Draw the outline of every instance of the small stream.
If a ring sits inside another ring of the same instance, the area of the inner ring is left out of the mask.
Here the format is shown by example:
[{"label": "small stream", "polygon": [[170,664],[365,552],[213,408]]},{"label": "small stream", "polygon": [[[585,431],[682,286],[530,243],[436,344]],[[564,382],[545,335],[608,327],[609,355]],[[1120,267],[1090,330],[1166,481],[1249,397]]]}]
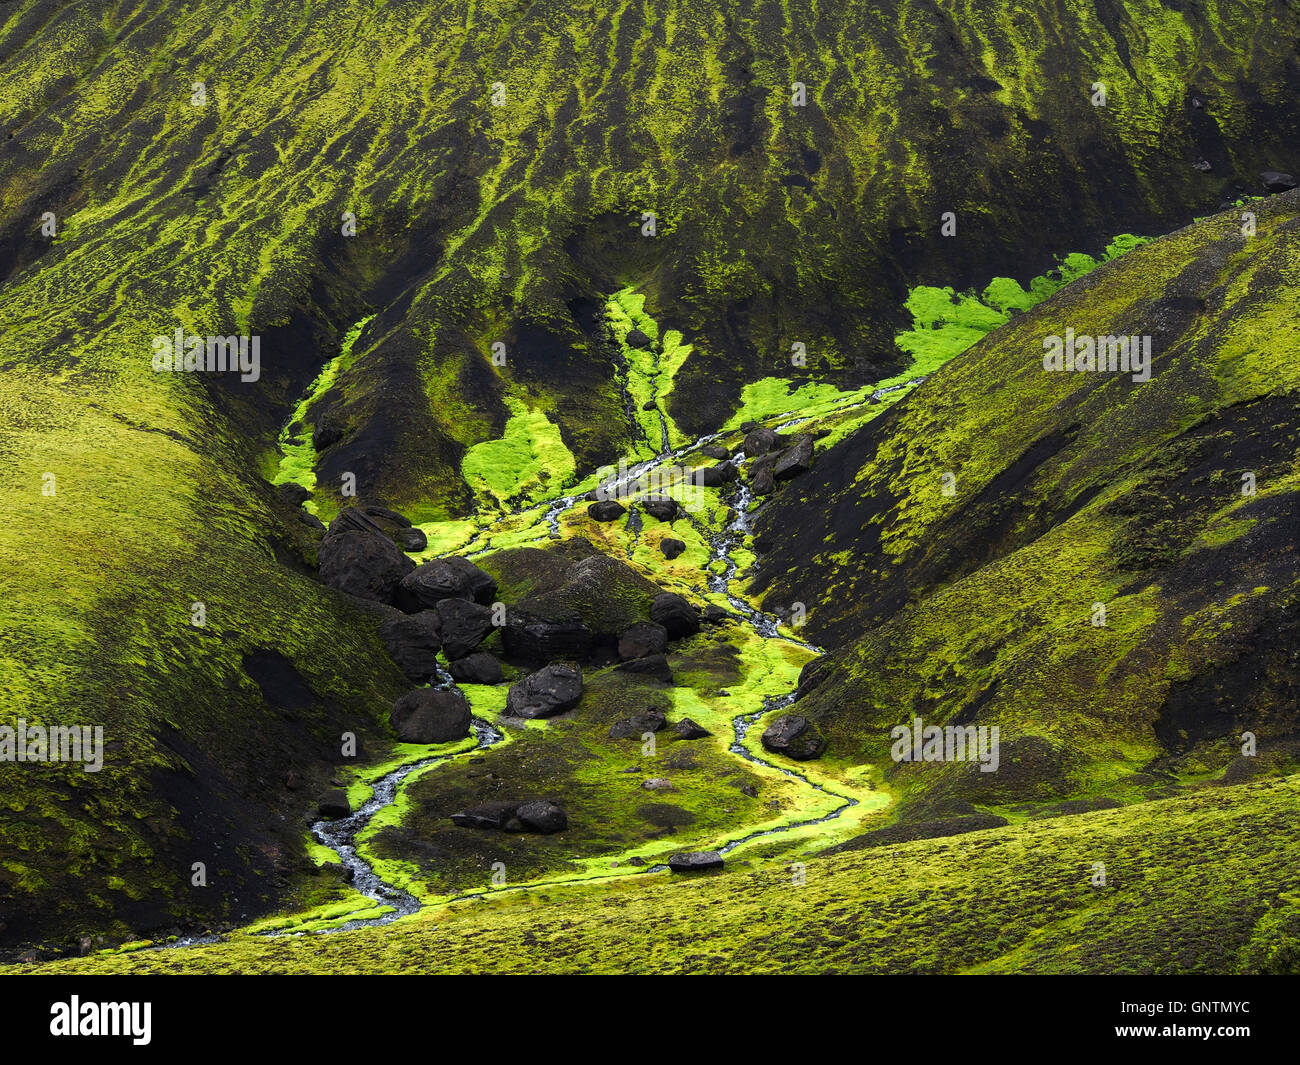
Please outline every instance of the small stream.
[{"label": "small stream", "polygon": [[[420,910],[420,901],[405,890],[384,881],[357,851],[357,838],[379,811],[392,804],[406,778],[431,766],[466,758],[503,740],[503,734],[485,719],[472,718],[475,746],[454,754],[434,756],[399,767],[373,783],[373,796],[347,818],[317,821],[310,826],[313,838],[336,853],[341,863],[351,871],[351,886],[365,897],[392,909],[379,917],[351,920],[331,930],[346,930],[390,923]],[[708,590],[723,595],[733,610],[763,638],[782,640],[819,655],[823,649],[779,633],[780,618],[762,612],[731,590],[739,566],[733,555],[752,531],[752,516],[758,505],[748,485],[738,478],[723,501],[733,512],[723,531],[713,533],[691,514],[684,515],[710,542],[710,557],[706,566]],[[761,718],[794,702],[795,692],[765,696],[761,709],[742,713],[731,720],[735,736],[730,752],[747,761],[799,781],[817,791],[844,801],[825,816],[753,832],[716,848],[724,855],[754,840],[833,820],[859,801],[818,784],[796,770],[765,760],[744,745],[749,731]],[[659,454],[626,468],[626,473],[605,483],[609,490],[632,489],[640,477],[658,467],[674,462],[730,433],[722,431],[704,435],[690,445],[670,449],[666,421],[660,411],[663,437]],[[585,500],[585,494],[568,494],[543,502],[549,539],[562,536],[559,517]],[[918,379],[875,392],[826,413],[843,413],[924,379]],[[635,406],[624,379],[620,378],[625,407],[634,428],[639,426]],[[490,552],[490,526],[483,527],[459,550],[463,553],[486,534],[488,546],[472,554]],[[177,947],[216,942],[220,936],[189,936],[170,945]],[[780,433],[810,420],[793,413],[775,428]],[[439,666],[435,688],[455,688],[454,680]],[[737,450],[729,460],[739,470],[748,459],[743,450]],[[724,563],[722,573],[711,572],[714,562]],[[652,873],[668,868],[657,864],[643,870]],[[290,929],[266,935],[304,934]],[[529,504],[511,513],[510,517],[537,504]],[[476,891],[457,898],[475,897]]]}]

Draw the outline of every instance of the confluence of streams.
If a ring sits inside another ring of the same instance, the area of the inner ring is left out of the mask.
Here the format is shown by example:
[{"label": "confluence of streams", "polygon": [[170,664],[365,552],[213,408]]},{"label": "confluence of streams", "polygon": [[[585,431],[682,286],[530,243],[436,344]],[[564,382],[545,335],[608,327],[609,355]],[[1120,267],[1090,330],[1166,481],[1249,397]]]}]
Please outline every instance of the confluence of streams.
[{"label": "confluence of streams", "polygon": [[[469,756],[504,739],[500,730],[477,716],[471,723],[477,740],[476,746],[451,754],[431,757],[402,766],[373,782],[373,796],[347,819],[316,821],[311,827],[313,838],[334,851],[351,874],[351,885],[361,895],[392,910],[380,916],[349,921],[323,931],[339,931],[392,922],[421,910],[421,902],[404,889],[384,881],[358,852],[357,838],[378,812],[393,802],[403,782],[417,771]],[[731,505],[735,515],[721,532],[713,535],[688,513],[687,517],[710,542],[710,557],[705,566],[710,591],[721,593],[739,617],[764,639],[777,639],[821,655],[821,648],[779,634],[779,618],[761,612],[730,589],[738,567],[732,554],[750,532],[755,502],[749,487],[737,479],[731,495],[722,501]],[[759,708],[733,717],[734,738],[729,752],[753,763],[801,782],[808,787],[843,801],[834,810],[824,815],[753,832],[713,848],[724,855],[751,841],[834,820],[859,803],[857,799],[816,783],[798,771],[763,759],[743,744],[749,730],[760,718],[795,701],[794,691],[766,696]],[[528,509],[545,506],[550,539],[560,538],[559,517],[585,499],[583,494],[570,494],[523,504],[478,531],[459,550],[472,558],[491,552],[491,532],[498,524]],[[666,428],[661,452],[628,468],[624,476],[604,482],[610,490],[629,489],[643,476],[721,438],[725,432],[706,434],[691,444],[669,450]],[[623,872],[605,877],[557,877],[471,891],[438,901],[438,905],[478,896],[581,881],[588,883],[638,874]],[[847,412],[924,380],[921,376],[829,410],[827,414]],[[792,411],[774,428],[782,432],[810,420]],[[437,687],[455,687],[454,680],[439,667]],[[215,940],[217,936],[190,937],[176,945],[194,945]],[[747,460],[743,450],[736,451],[729,460],[738,468]],[[471,553],[465,551],[486,533],[488,545]],[[659,863],[641,870],[645,873],[661,872],[668,866]],[[722,573],[713,574],[709,568],[715,560],[724,563]]]}]

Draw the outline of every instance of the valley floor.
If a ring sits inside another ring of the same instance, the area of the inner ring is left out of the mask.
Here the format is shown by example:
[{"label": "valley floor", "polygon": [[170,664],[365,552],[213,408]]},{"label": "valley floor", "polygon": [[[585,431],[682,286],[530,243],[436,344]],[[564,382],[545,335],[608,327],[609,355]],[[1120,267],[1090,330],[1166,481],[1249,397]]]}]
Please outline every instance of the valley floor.
[{"label": "valley floor", "polygon": [[1146,973],[1291,971],[1300,957],[1300,826],[1293,814],[1300,797],[1300,776],[1215,788],[1191,796],[808,860],[801,879],[787,863],[740,865],[730,872],[684,879],[653,873],[607,886],[545,889],[424,911],[392,925],[324,935],[267,938],[240,934],[206,947],[138,951],[0,970],[51,973],[893,973],[1034,972]]}]

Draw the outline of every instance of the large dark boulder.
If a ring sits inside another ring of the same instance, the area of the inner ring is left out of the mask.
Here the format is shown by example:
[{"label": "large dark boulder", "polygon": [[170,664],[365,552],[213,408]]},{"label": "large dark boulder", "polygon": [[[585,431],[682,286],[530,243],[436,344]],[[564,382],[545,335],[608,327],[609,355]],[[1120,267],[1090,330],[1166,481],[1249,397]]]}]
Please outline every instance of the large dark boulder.
[{"label": "large dark boulder", "polygon": [[1289,191],[1297,187],[1297,180],[1292,174],[1275,171],[1265,171],[1260,175],[1263,186],[1269,193],[1280,193]]},{"label": "large dark boulder", "polygon": [[649,348],[652,343],[651,338],[639,328],[634,327],[627,334],[625,339],[629,347],[640,349]]},{"label": "large dark boulder", "polygon": [[391,540],[379,533],[348,530],[325,536],[318,549],[319,575],[323,584],[356,597],[386,603],[393,602],[402,581],[414,569],[414,565]]},{"label": "large dark boulder", "polygon": [[782,452],[772,467],[772,474],[775,481],[787,480],[811,469],[813,461],[814,445],[812,437],[805,434],[798,437],[793,445]]},{"label": "large dark boulder", "polygon": [[623,661],[614,668],[618,671],[642,676],[666,683],[672,683],[673,678],[666,654],[654,654],[642,658]]},{"label": "large dark boulder", "polygon": [[557,804],[546,800],[533,800],[520,804],[515,812],[515,816],[522,824],[526,830],[547,834],[563,831],[568,827],[567,816],[563,808]]},{"label": "large dark boulder", "polygon": [[448,669],[453,679],[459,684],[499,684],[503,679],[502,667],[494,656],[485,652],[478,652],[450,662]]},{"label": "large dark boulder", "polygon": [[627,629],[619,636],[618,651],[620,658],[625,660],[643,658],[649,655],[664,653],[667,648],[667,631],[663,626],[654,622],[638,622]]},{"label": "large dark boulder", "polygon": [[399,615],[389,619],[381,626],[380,635],[391,658],[411,680],[425,680],[437,672],[437,654],[441,647],[441,624],[437,613],[431,609],[410,615]]},{"label": "large dark boulder", "polygon": [[706,457],[718,460],[725,460],[730,457],[730,453],[727,448],[716,444],[703,446],[699,452]]},{"label": "large dark boulder", "polygon": [[751,488],[754,494],[760,496],[770,495],[775,489],[775,480],[771,466],[763,466],[752,477]]},{"label": "large dark boulder", "polygon": [[724,859],[718,851],[703,851],[701,852],[685,852],[672,855],[667,863],[670,870],[675,873],[687,873],[721,869],[724,865]]},{"label": "large dark boulder", "polygon": [[318,804],[318,813],[320,817],[328,819],[336,819],[348,817],[352,813],[348,799],[344,790],[331,790],[323,795]]},{"label": "large dark boulder", "polygon": [[509,656],[531,662],[537,662],[560,658],[582,658],[592,649],[594,635],[582,619],[575,615],[555,619],[540,617],[525,611],[511,610],[507,616],[507,623],[502,636],[505,649]]},{"label": "large dark boulder", "polygon": [[660,549],[665,558],[669,560],[673,560],[680,556],[686,549],[686,543],[679,539],[666,537],[660,541]]},{"label": "large dark boulder", "polygon": [[441,599],[436,608],[441,624],[442,644],[447,657],[452,660],[470,655],[492,630],[493,609],[464,599]]},{"label": "large dark boulder", "polygon": [[644,499],[640,504],[643,510],[651,516],[662,522],[671,522],[680,516],[681,508],[677,501],[666,497],[657,496]]},{"label": "large dark boulder", "polygon": [[328,535],[331,536],[350,531],[372,533],[388,537],[388,529],[359,506],[350,506],[340,510],[328,527]]},{"label": "large dark boulder", "polygon": [[451,742],[466,736],[470,730],[472,715],[469,703],[459,691],[422,688],[408,693],[397,700],[392,710],[391,719],[394,728],[402,742],[420,744],[435,744]]},{"label": "large dark boulder", "polygon": [[766,454],[778,446],[780,438],[776,432],[761,426],[748,432],[744,438],[743,449],[747,457],[754,457]]},{"label": "large dark boulder", "polygon": [[800,761],[815,759],[823,753],[827,742],[818,729],[806,718],[799,715],[787,714],[777,718],[764,732],[761,738],[762,745],[766,750]]},{"label": "large dark boulder", "polygon": [[709,737],[711,732],[689,718],[683,718],[671,727],[679,739],[692,740]]},{"label": "large dark boulder", "polygon": [[696,634],[700,627],[699,617],[695,610],[685,598],[675,593],[664,592],[655,597],[650,608],[651,619],[665,628],[669,639],[678,639]]},{"label": "large dark boulder", "polygon": [[510,801],[496,800],[475,805],[464,810],[450,815],[450,819],[457,826],[484,829],[503,830],[514,819],[518,803]]},{"label": "large dark boulder", "polygon": [[729,462],[723,462],[714,466],[697,468],[691,473],[694,483],[706,487],[718,487],[736,480],[738,472],[735,466]]},{"label": "large dark boulder", "polygon": [[512,832],[534,832],[548,835],[568,828],[567,815],[561,806],[548,800],[529,800],[522,802],[503,800],[494,800],[475,805],[449,816],[455,825],[464,827]]},{"label": "large dark boulder", "polygon": [[506,711],[511,716],[529,719],[549,717],[572,708],[580,700],[582,692],[582,670],[574,665],[555,663],[534,672],[512,686],[508,692]]},{"label": "large dark boulder", "polygon": [[639,739],[644,733],[661,731],[666,726],[666,718],[662,712],[653,709],[640,712],[615,723],[609,730],[608,736],[612,739]]},{"label": "large dark boulder", "polygon": [[411,527],[396,530],[392,535],[394,542],[403,550],[409,553],[416,553],[424,551],[428,545],[426,533],[417,528]]},{"label": "large dark boulder", "polygon": [[483,604],[491,604],[496,596],[496,582],[491,576],[467,559],[453,556],[427,562],[407,574],[401,583],[397,596],[398,605],[409,612],[435,607],[444,599],[464,599]]},{"label": "large dark boulder", "polygon": [[627,512],[621,504],[614,500],[606,500],[592,503],[588,506],[588,514],[597,522],[608,522],[616,520]]}]

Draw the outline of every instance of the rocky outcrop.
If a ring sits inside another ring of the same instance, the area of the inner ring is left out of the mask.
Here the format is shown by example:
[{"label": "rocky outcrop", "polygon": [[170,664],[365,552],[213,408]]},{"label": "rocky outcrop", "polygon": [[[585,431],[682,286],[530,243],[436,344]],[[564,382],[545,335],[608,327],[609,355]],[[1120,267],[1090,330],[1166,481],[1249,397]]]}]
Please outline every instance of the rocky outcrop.
[{"label": "rocky outcrop", "polygon": [[550,717],[573,708],[579,702],[582,692],[582,672],[578,666],[557,663],[549,665],[529,675],[511,687],[507,697],[506,713],[512,716],[527,719]]},{"label": "rocky outcrop", "polygon": [[392,726],[402,742],[420,744],[436,744],[452,742],[469,734],[472,718],[470,704],[459,691],[422,688],[405,694],[395,703],[391,715]]},{"label": "rocky outcrop", "polygon": [[392,603],[403,581],[415,567],[394,543],[381,533],[350,530],[327,534],[318,549],[319,575],[323,584],[356,597],[384,603]]},{"label": "rocky outcrop", "polygon": [[762,745],[768,751],[801,761],[815,759],[825,751],[826,741],[817,728],[806,718],[799,715],[787,714],[779,717],[763,732],[761,739]]}]

